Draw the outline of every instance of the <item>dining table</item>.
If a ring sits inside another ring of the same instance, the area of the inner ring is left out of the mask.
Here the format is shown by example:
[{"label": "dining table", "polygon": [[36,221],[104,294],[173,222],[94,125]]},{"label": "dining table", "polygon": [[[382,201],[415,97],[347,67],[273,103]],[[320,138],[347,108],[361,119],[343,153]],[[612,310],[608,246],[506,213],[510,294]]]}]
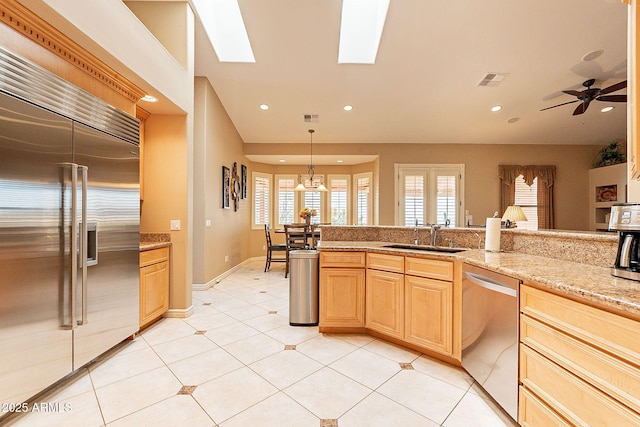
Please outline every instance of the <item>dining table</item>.
[{"label": "dining table", "polygon": [[[309,249],[316,249],[316,244],[320,239],[320,231],[318,227],[313,227],[313,231],[308,229],[308,224],[304,223],[296,224],[295,222],[294,226],[305,227],[305,231],[304,233]],[[285,234],[286,230],[283,228],[279,229],[275,229],[275,233],[280,234]]]}]

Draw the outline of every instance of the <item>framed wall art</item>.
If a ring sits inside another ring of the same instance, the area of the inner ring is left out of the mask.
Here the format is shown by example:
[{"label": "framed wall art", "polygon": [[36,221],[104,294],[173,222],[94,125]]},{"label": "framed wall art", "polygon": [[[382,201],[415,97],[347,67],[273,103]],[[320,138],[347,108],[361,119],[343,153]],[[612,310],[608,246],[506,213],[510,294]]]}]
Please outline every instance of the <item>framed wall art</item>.
[{"label": "framed wall art", "polygon": [[230,209],[231,188],[230,190],[231,181],[231,177],[230,170],[227,166],[222,166],[222,209]]},{"label": "framed wall art", "polygon": [[612,202],[617,201],[617,185],[607,185],[605,186],[600,186],[596,187],[596,202]]},{"label": "framed wall art", "polygon": [[241,165],[241,198],[246,200],[247,196],[247,166],[245,165]]},{"label": "framed wall art", "polygon": [[234,204],[234,211],[237,211],[239,209],[239,205],[241,189],[241,185],[240,178],[237,171],[237,162],[234,162],[231,174],[231,194]]}]

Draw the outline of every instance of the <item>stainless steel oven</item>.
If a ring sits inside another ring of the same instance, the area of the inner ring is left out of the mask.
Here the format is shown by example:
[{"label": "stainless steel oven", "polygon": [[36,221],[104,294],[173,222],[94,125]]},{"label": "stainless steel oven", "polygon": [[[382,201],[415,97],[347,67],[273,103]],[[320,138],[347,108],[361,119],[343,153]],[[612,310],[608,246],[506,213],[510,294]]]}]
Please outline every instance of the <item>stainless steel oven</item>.
[{"label": "stainless steel oven", "polygon": [[462,365],[471,375],[513,419],[517,421],[518,403],[518,293],[520,281],[518,279],[464,263],[462,285],[463,289],[462,310]]}]

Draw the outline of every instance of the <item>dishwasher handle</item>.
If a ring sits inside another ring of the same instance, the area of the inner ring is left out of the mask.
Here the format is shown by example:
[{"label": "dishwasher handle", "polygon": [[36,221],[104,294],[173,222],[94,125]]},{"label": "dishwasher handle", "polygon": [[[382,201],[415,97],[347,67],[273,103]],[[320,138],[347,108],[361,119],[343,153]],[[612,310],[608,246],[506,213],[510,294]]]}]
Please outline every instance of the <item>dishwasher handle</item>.
[{"label": "dishwasher handle", "polygon": [[482,287],[491,291],[498,292],[513,297],[517,297],[517,290],[500,283],[491,280],[485,277],[469,272],[465,272],[464,275],[472,282]]}]

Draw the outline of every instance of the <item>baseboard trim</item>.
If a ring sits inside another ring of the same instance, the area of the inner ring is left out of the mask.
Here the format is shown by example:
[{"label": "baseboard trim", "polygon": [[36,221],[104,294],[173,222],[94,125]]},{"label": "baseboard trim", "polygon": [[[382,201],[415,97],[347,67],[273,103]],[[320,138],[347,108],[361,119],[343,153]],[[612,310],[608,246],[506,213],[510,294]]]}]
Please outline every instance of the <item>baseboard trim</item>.
[{"label": "baseboard trim", "polygon": [[164,313],[162,317],[167,318],[185,318],[189,317],[193,314],[194,310],[193,305],[192,305],[185,309],[170,309],[165,313]]},{"label": "baseboard trim", "polygon": [[266,260],[265,255],[260,257],[255,257],[249,258],[240,263],[216,277],[204,284],[192,284],[192,291],[205,291],[209,289],[214,286],[225,278],[246,265],[254,261],[261,260]]}]

